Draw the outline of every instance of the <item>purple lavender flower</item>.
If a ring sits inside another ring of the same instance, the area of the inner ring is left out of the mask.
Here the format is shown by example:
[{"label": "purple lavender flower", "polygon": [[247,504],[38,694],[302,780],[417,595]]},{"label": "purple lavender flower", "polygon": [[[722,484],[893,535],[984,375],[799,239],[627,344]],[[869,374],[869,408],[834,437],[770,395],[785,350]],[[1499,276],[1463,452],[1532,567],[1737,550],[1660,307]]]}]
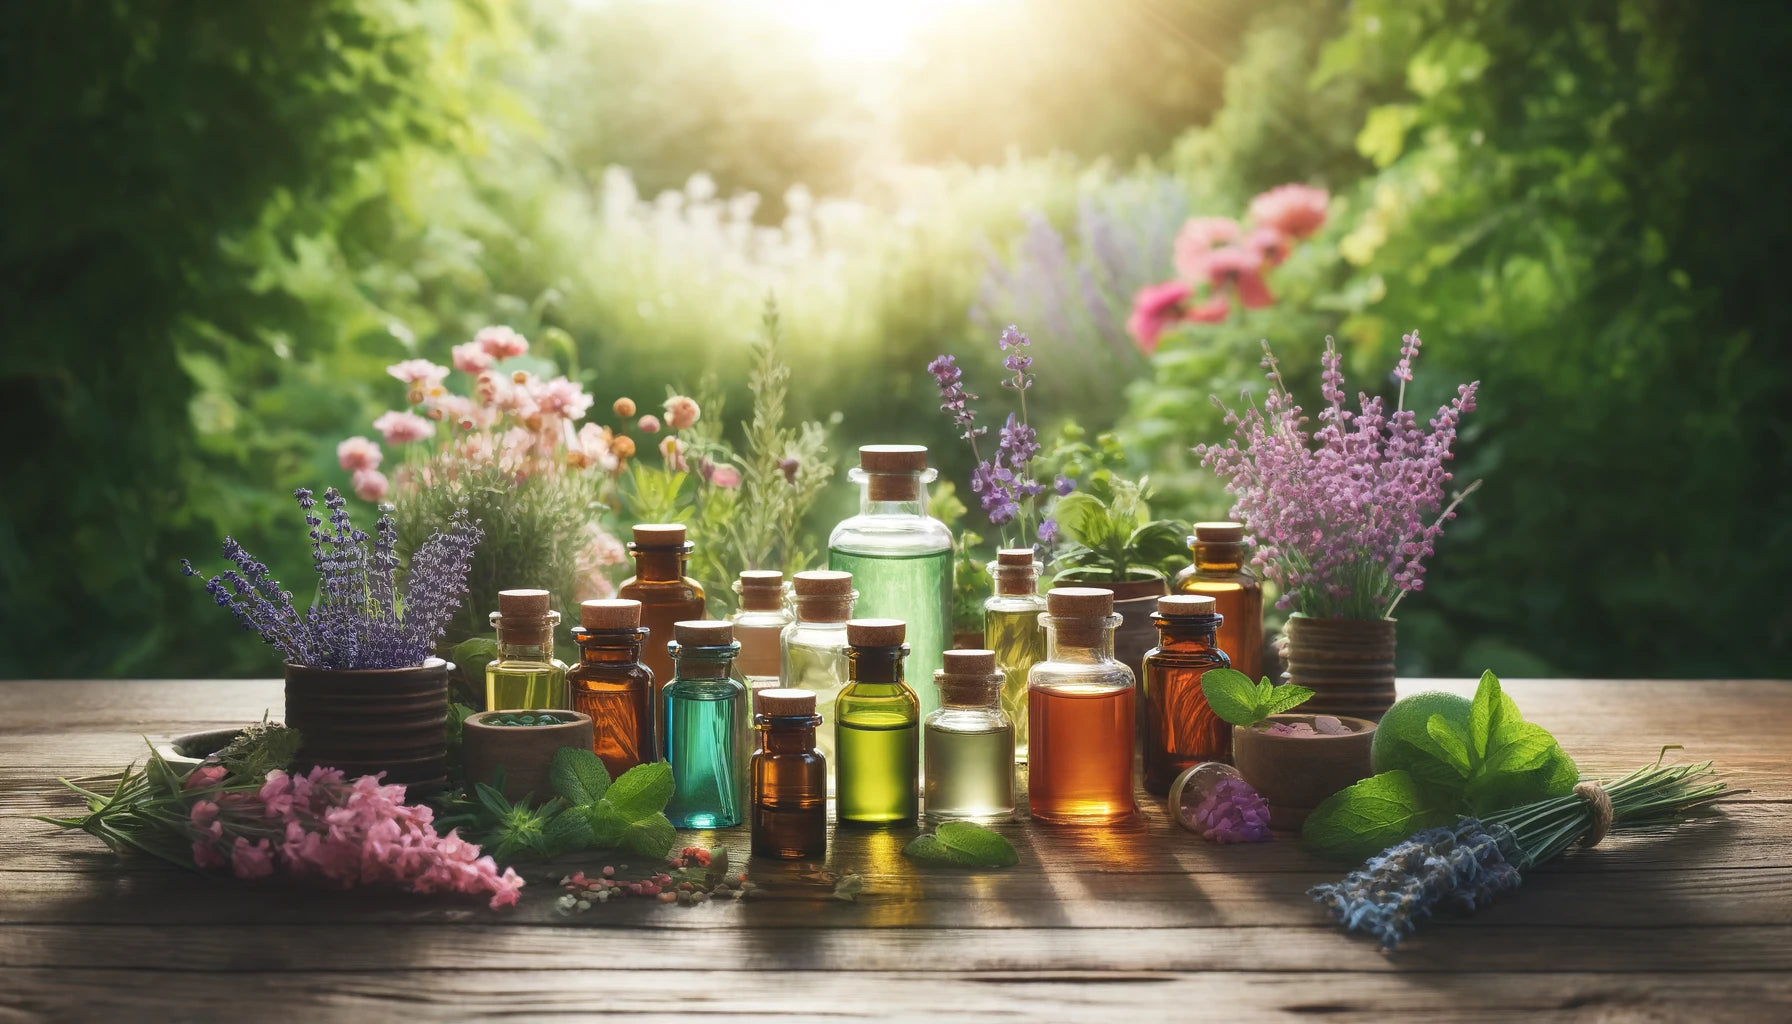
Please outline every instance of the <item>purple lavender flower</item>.
[{"label": "purple lavender flower", "polygon": [[998,340],[998,347],[1004,351],[1012,349],[1016,350],[1031,345],[1030,338],[1019,330],[1016,325],[1010,324],[1002,332]]},{"label": "purple lavender flower", "polygon": [[1001,451],[1005,453],[1011,465],[1022,467],[1031,462],[1040,450],[1036,431],[1011,413],[999,433],[999,446]]},{"label": "purple lavender flower", "polygon": [[1341,881],[1314,886],[1309,892],[1347,931],[1368,933],[1390,950],[1441,908],[1470,912],[1521,884],[1521,874],[1510,862],[1501,844],[1510,840],[1511,833],[1500,825],[1487,830],[1477,819],[1464,818],[1454,826],[1425,830],[1373,857]]},{"label": "purple lavender flower", "polygon": [[1241,778],[1227,777],[1218,781],[1192,813],[1194,828],[1204,839],[1220,844],[1268,842],[1271,838],[1269,807],[1263,798]]},{"label": "purple lavender flower", "polygon": [[1055,478],[1053,487],[1056,494],[1060,496],[1064,496],[1069,494],[1076,490],[1077,486],[1077,482],[1073,479],[1059,473]]},{"label": "purple lavender flower", "polygon": [[976,400],[977,396],[966,391],[961,384],[963,374],[952,355],[942,354],[930,362],[927,369],[937,382],[941,399],[940,409],[949,415],[957,426],[964,432],[961,436],[972,441],[986,432],[986,428],[974,428],[975,412],[968,407],[968,402]]},{"label": "purple lavender flower", "polygon": [[1046,518],[1040,524],[1037,530],[1037,540],[1049,550],[1055,543],[1058,533],[1058,524],[1054,518]]}]

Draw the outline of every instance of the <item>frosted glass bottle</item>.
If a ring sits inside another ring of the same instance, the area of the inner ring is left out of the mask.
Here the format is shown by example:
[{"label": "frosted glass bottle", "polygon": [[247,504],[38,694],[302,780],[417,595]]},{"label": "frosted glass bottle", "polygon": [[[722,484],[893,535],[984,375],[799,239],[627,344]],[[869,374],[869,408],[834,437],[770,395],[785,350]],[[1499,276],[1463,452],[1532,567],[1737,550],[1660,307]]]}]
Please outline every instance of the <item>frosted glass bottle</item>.
[{"label": "frosted glass bottle", "polygon": [[1031,548],[999,549],[997,560],[989,565],[995,592],[984,604],[984,646],[995,653],[998,669],[1004,676],[1001,692],[1001,705],[1015,727],[1015,760],[1021,764],[1028,760],[1028,672],[1045,654],[1045,633],[1038,617],[1047,610],[1046,599],[1036,591],[1041,567]]},{"label": "frosted glass bottle", "polygon": [[740,573],[733,590],[740,596],[740,608],[729,618],[734,626],[734,637],[742,647],[737,663],[751,690],[780,687],[781,637],[793,618],[785,609],[783,572],[773,570],[747,570]]},{"label": "frosted glass bottle", "polygon": [[[836,703],[840,692],[851,678],[845,649],[847,645],[847,621],[852,617],[855,595],[851,573],[823,570],[800,572],[793,576],[793,621],[784,629],[781,639],[780,677],[783,686],[815,692],[817,712],[829,726],[818,731],[818,748],[830,766],[838,766],[832,723],[836,721]],[[828,794],[835,793],[835,772],[828,772]]]},{"label": "frosted glass bottle", "polygon": [[[953,583],[953,538],[947,526],[927,515],[925,485],[937,475],[927,467],[927,448],[913,445],[872,445],[859,448],[860,464],[848,477],[862,486],[860,513],[839,523],[829,538],[829,568],[851,573],[859,594],[853,613],[860,618],[893,618],[905,622],[910,653],[906,672],[914,678],[930,680],[940,668],[951,637],[949,620]],[[925,686],[923,714],[938,707],[937,693]]]}]

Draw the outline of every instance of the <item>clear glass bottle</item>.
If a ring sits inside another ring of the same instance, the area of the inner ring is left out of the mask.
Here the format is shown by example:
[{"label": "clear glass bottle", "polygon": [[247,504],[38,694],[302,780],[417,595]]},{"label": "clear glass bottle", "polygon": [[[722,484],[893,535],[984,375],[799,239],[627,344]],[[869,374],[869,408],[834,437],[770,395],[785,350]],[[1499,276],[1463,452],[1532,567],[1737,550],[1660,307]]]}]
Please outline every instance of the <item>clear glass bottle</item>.
[{"label": "clear glass bottle", "polygon": [[1202,762],[1231,762],[1231,726],[1213,712],[1201,688],[1201,679],[1209,670],[1231,667],[1228,657],[1215,643],[1216,630],[1223,624],[1209,595],[1174,595],[1158,598],[1155,621],[1160,637],[1159,645],[1144,656],[1142,681],[1144,789],[1156,795],[1167,795],[1175,778],[1183,771]]},{"label": "clear glass bottle", "polygon": [[[685,575],[685,565],[694,547],[686,540],[686,528],[680,524],[638,524],[632,528],[632,540],[628,547],[636,562],[636,574],[623,582],[616,593],[619,598],[637,600],[642,604],[641,624],[650,630],[643,657],[654,678],[656,716],[663,713],[663,689],[673,677],[673,666],[667,651],[677,622],[703,620],[706,615],[704,590],[698,582]],[[666,729],[662,716],[656,722],[656,729],[663,738]]]},{"label": "clear glass bottle", "polygon": [[952,650],[944,653],[945,667],[933,677],[941,706],[926,717],[923,730],[925,758],[924,811],[929,820],[962,819],[1011,819],[1015,809],[1015,727],[1003,706],[1003,674],[999,669],[996,653],[988,650]]},{"label": "clear glass bottle", "polygon": [[[852,616],[856,594],[851,573],[823,570],[797,572],[792,579],[794,620],[782,631],[780,677],[784,686],[809,690],[817,695],[817,711],[827,723],[837,722],[836,700],[850,678],[849,662],[846,656],[847,622]],[[819,751],[829,763],[838,766],[833,728],[825,728],[819,736]],[[837,790],[834,773],[827,776],[830,797]]]},{"label": "clear glass bottle", "polygon": [[[829,568],[852,573],[859,594],[855,615],[904,620],[911,654],[907,669],[918,678],[928,679],[942,666],[942,654],[949,646],[953,580],[953,536],[943,523],[927,515],[925,485],[937,475],[927,467],[927,448],[909,445],[873,445],[859,448],[860,464],[848,477],[863,486],[860,513],[837,524],[829,539]],[[930,692],[921,698],[928,711],[934,707],[937,696]]]},{"label": "clear glass bottle", "polygon": [[660,749],[657,741],[653,675],[642,661],[643,646],[650,631],[640,625],[640,603],[630,599],[584,601],[580,608],[581,624],[571,630],[580,649],[580,662],[566,674],[572,710],[588,715],[594,723],[593,749],[613,779],[637,765],[659,759]]},{"label": "clear glass bottle", "polygon": [[554,657],[554,631],[561,617],[551,609],[550,593],[546,590],[520,589],[499,592],[499,610],[489,617],[497,635],[498,654],[486,669],[486,710],[565,709],[569,708],[566,680],[567,666]]},{"label": "clear glass bottle", "polygon": [[994,582],[994,593],[985,603],[985,646],[994,652],[999,669],[1004,675],[1000,702],[1016,728],[1015,756],[1018,763],[1026,763],[1028,755],[1027,706],[1028,676],[1031,666],[1045,657],[1045,634],[1038,617],[1046,610],[1046,599],[1036,591],[1042,566],[1031,548],[999,549],[996,561],[988,567]]},{"label": "clear glass bottle", "polygon": [[735,637],[741,646],[739,667],[751,690],[779,686],[781,677],[781,636],[793,618],[785,608],[784,577],[783,572],[768,570],[748,570],[740,573],[733,588],[740,598],[740,608],[729,618],[735,628]]},{"label": "clear glass bottle", "polygon": [[751,855],[793,860],[825,858],[827,842],[826,760],[816,748],[816,732],[823,719],[816,713],[816,695],[808,690],[774,687],[753,691],[754,723],[759,733],[759,746],[750,760],[751,795]]},{"label": "clear glass bottle", "polygon": [[1243,525],[1233,522],[1197,522],[1189,539],[1194,564],[1178,573],[1171,588],[1172,593],[1207,595],[1215,598],[1217,611],[1223,620],[1217,635],[1217,645],[1231,659],[1231,666],[1256,682],[1264,676],[1263,596],[1260,583],[1248,566]]},{"label": "clear glass bottle", "polygon": [[666,756],[673,770],[674,790],[666,811],[673,825],[682,828],[712,828],[739,825],[745,820],[746,784],[749,747],[746,705],[747,686],[735,667],[739,646],[733,639],[731,623],[723,621],[687,621],[674,624],[669,653],[674,665],[674,679],[663,688]]},{"label": "clear glass bottle", "polygon": [[905,624],[893,619],[852,619],[847,626],[850,681],[838,696],[834,744],[838,753],[836,815],[841,824],[913,823],[918,819],[920,717],[918,697],[904,680],[904,661],[910,650],[904,642]]},{"label": "clear glass bottle", "polygon": [[1047,657],[1029,672],[1030,759],[1029,764],[1029,795],[1032,817],[1046,823],[1104,823],[1129,818],[1136,813],[1133,797],[1133,766],[1136,727],[1135,680],[1131,670],[1113,657],[1114,630],[1121,618],[1112,612],[1113,593],[1103,589],[1058,587],[1047,594],[1048,614],[1041,620],[1047,631]]}]

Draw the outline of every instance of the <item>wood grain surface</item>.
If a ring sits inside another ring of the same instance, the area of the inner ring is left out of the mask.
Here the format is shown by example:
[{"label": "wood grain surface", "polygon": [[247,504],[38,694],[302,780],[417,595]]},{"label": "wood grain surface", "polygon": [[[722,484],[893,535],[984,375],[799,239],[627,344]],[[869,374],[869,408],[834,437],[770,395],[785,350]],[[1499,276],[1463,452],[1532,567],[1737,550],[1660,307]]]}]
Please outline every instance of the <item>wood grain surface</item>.
[{"label": "wood grain surface", "polygon": [[[680,833],[684,842],[723,845],[765,890],[765,899],[684,907],[629,901],[563,917],[553,906],[558,875],[600,862],[572,859],[531,870],[520,907],[492,913],[477,899],[287,889],[203,877],[141,858],[118,859],[85,835],[56,833],[24,816],[77,809],[54,777],[102,774],[141,756],[149,739],[280,715],[280,684],[266,681],[0,681],[0,1020],[372,1021],[588,1019],[1155,1021],[1297,1019],[1792,1020],[1792,683],[1761,681],[1552,681],[1507,682],[1527,717],[1552,730],[1589,774],[1619,773],[1653,760],[1664,742],[1685,745],[1669,757],[1715,761],[1746,794],[1715,816],[1659,835],[1619,836],[1532,872],[1522,889],[1473,918],[1434,921],[1393,955],[1335,930],[1303,892],[1349,868],[1315,860],[1291,842],[1216,848],[1181,830],[1142,793],[1139,823],[1110,831],[1051,828],[1021,821],[1001,827],[1021,852],[1021,865],[998,872],[919,868],[899,856],[913,829],[839,831],[825,868],[862,875],[866,891],[854,902],[837,901],[816,868],[748,861],[744,829]],[[1470,681],[1406,680],[1400,689],[1473,692]]]}]

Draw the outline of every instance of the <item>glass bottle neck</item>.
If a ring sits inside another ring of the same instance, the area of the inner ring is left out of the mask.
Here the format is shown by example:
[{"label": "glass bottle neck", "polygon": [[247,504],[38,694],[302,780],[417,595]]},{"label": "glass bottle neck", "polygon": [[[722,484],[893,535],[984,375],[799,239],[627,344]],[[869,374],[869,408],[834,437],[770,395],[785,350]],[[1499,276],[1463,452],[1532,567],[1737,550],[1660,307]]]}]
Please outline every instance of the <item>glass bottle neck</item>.
[{"label": "glass bottle neck", "polygon": [[497,659],[501,661],[551,661],[554,654],[551,633],[530,639],[513,638],[501,632],[498,639]]},{"label": "glass bottle neck", "polygon": [[847,647],[849,678],[852,682],[880,684],[904,684],[904,660],[910,649],[906,644],[899,647]]},{"label": "glass bottle neck", "polygon": [[1048,614],[1039,619],[1046,630],[1046,660],[1060,662],[1094,662],[1114,660],[1114,628],[1120,616],[1115,615],[1102,619],[1082,619],[1055,617]]},{"label": "glass bottle neck", "polygon": [[738,642],[723,646],[685,646],[673,641],[667,645],[674,667],[674,676],[679,679],[719,679],[730,678],[739,649]]},{"label": "glass bottle neck", "polygon": [[1032,596],[1037,594],[1039,572],[1030,569],[1002,568],[994,571],[995,594],[1002,596]]},{"label": "glass bottle neck", "polygon": [[937,477],[937,470],[929,469],[922,472],[898,473],[871,473],[855,468],[849,472],[849,479],[861,485],[860,514],[868,516],[906,516],[925,517],[927,513],[927,499],[926,484]]},{"label": "glass bottle neck", "polygon": [[803,598],[793,601],[794,621],[803,626],[838,626],[842,629],[851,616],[852,600],[829,597],[827,598]]},{"label": "glass bottle neck", "polygon": [[684,578],[687,559],[692,548],[690,544],[673,547],[639,547],[631,543],[629,547],[635,559],[636,579],[641,582],[675,582]]},{"label": "glass bottle neck", "polygon": [[644,643],[650,631],[645,626],[630,630],[587,630],[582,627],[574,627],[573,634],[580,648],[582,664],[628,664],[640,661]]},{"label": "glass bottle neck", "polygon": [[1216,614],[1209,616],[1171,617],[1165,616],[1155,616],[1153,620],[1159,631],[1160,647],[1213,648],[1217,643],[1217,631],[1224,617]]},{"label": "glass bottle neck", "polygon": [[1235,573],[1243,570],[1245,558],[1243,544],[1239,542],[1215,542],[1197,541],[1192,545],[1193,559],[1197,571],[1208,572],[1224,572]]},{"label": "glass bottle neck", "polygon": [[769,754],[799,754],[813,752],[816,748],[816,730],[821,721],[820,716],[789,716],[771,717],[760,715],[754,718],[756,728],[761,732],[763,748]]}]

